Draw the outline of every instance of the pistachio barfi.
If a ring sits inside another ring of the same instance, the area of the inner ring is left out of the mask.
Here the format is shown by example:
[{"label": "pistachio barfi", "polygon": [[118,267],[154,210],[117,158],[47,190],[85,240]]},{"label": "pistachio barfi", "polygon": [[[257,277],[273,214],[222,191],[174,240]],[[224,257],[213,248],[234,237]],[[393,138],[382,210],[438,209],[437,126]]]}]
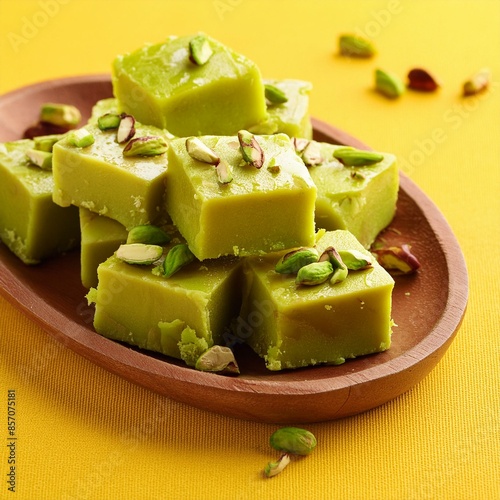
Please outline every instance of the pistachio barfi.
[{"label": "pistachio barfi", "polygon": [[[324,143],[315,143],[319,146],[320,158],[315,158],[309,168],[309,172],[318,189],[315,212],[316,226],[327,230],[344,229],[349,230],[366,248],[371,245],[380,231],[390,224],[395,214],[399,185],[399,174],[395,156],[388,153],[377,153],[379,161],[372,160],[367,163],[343,160],[341,152],[350,152],[345,147]],[[351,153],[364,153],[351,148]],[[350,163],[361,163],[361,165],[350,165]]]},{"label": "pistachio barfi", "polygon": [[165,261],[171,253],[185,244],[182,238],[175,233],[170,242],[164,246],[164,262],[147,265],[131,264],[121,259],[118,251],[98,267],[98,286],[89,290],[88,299],[95,304],[94,328],[100,334],[108,338],[183,360],[192,366],[203,351],[213,345],[222,343],[225,330],[238,313],[241,299],[240,269],[241,260],[230,258],[201,262],[193,258],[184,261],[185,265],[170,276],[165,275]]},{"label": "pistachio barfi", "polygon": [[200,33],[192,36],[171,37],[161,43],[147,45],[130,53],[118,56],[113,63],[112,78],[114,96],[118,99],[120,110],[133,115],[141,122],[170,130],[176,136],[202,135],[206,134],[223,135],[235,134],[240,128],[247,128],[266,119],[267,114],[263,83],[259,69],[253,62],[212,38]]},{"label": "pistachio barfi", "polygon": [[[51,201],[54,184],[53,176],[50,167],[50,152],[35,149],[42,139],[38,137],[36,141],[27,139],[0,144],[0,238],[25,264],[36,264],[44,259],[64,252],[79,245],[80,241],[78,211],[75,207],[62,208]],[[46,169],[42,168],[29,159],[28,153],[34,150],[45,156]]]},{"label": "pistachio barfi", "polygon": [[94,139],[89,146],[78,147],[68,137],[58,142],[54,148],[53,157],[54,190],[53,197],[54,202],[63,207],[73,205],[84,208],[116,220],[129,229],[137,225],[159,222],[166,216],[163,206],[164,182],[167,170],[167,162],[165,153],[152,155],[140,154],[130,156],[126,154],[126,149],[132,141],[145,137],[157,138],[163,142],[165,151],[172,136],[168,132],[134,122],[135,133],[131,139],[122,143],[117,142],[117,129],[101,130],[96,124],[90,124],[80,130],[84,131]]},{"label": "pistachio barfi", "polygon": [[[285,249],[295,246],[312,244],[315,237],[314,211],[316,196],[316,189],[308,170],[295,152],[288,136],[284,134],[256,136],[243,131],[237,136],[209,136],[172,140],[168,155],[169,167],[166,182],[166,208],[172,220],[186,240],[192,252],[201,260],[215,258],[226,255],[247,256]],[[249,153],[244,151],[245,136],[250,137]],[[258,157],[255,162],[247,156],[253,154]],[[208,154],[209,158],[204,158],[202,154]]]},{"label": "pistachio barfi", "polygon": [[97,267],[111,256],[112,256],[119,246],[126,242],[128,233],[123,225],[116,221],[105,216],[103,216],[84,208],[80,208],[79,213],[81,237],[80,261],[81,263],[81,280],[84,287],[89,288],[97,286],[98,282],[97,275]]},{"label": "pistachio barfi", "polygon": [[338,253],[348,252],[360,256],[370,262],[369,267],[347,271],[342,278],[334,279],[331,270],[323,270],[330,262],[314,262],[315,269],[301,267],[298,273],[283,274],[276,271],[280,259],[289,252],[283,252],[245,259],[243,303],[240,315],[234,327],[234,339],[243,339],[264,359],[269,370],[278,370],[322,364],[340,364],[351,358],[383,351],[389,348],[391,343],[391,297],[394,281],[352,234],[343,229],[322,234],[312,252],[320,256],[332,246]]}]

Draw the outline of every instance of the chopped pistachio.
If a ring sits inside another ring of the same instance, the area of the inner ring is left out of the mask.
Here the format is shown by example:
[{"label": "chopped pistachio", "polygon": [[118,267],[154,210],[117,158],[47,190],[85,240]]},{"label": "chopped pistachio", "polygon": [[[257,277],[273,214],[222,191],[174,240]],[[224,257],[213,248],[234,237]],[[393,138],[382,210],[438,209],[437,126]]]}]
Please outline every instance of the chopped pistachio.
[{"label": "chopped pistachio", "polygon": [[491,79],[491,73],[488,68],[484,68],[475,74],[463,84],[463,95],[468,96],[475,95],[485,90],[489,87]]},{"label": "chopped pistachio", "polygon": [[361,150],[351,147],[343,147],[337,149],[333,152],[333,156],[341,163],[346,166],[355,167],[370,166],[380,162],[384,159],[383,154],[370,151]]},{"label": "chopped pistachio", "polygon": [[192,158],[202,162],[207,163],[213,165],[217,165],[220,160],[219,156],[203,142],[200,138],[196,137],[188,137],[185,143],[187,152]]},{"label": "chopped pistachio", "polygon": [[133,243],[131,244],[121,244],[116,253],[116,257],[129,264],[146,265],[150,265],[162,257],[163,249],[160,245],[149,245],[141,243]]},{"label": "chopped pistachio", "polygon": [[116,138],[118,143],[121,144],[128,142],[129,140],[133,138],[136,132],[135,125],[135,120],[133,116],[128,114],[124,114],[120,116],[120,122],[118,126],[117,134]]},{"label": "chopped pistachio", "polygon": [[295,427],[283,427],[273,433],[270,438],[270,445],[276,450],[298,455],[308,455],[313,451],[317,444],[317,439],[311,432],[301,428]]},{"label": "chopped pistachio", "polygon": [[324,162],[324,158],[322,157],[319,143],[313,140],[310,140],[303,150],[301,156],[306,166],[315,166],[320,165]]},{"label": "chopped pistachio", "polygon": [[67,140],[70,145],[81,148],[87,147],[93,144],[95,141],[93,134],[86,129],[82,128],[69,132],[67,136]]},{"label": "chopped pistachio", "polygon": [[301,247],[287,253],[281,257],[275,267],[275,272],[282,274],[297,273],[301,267],[318,261],[319,255],[317,249],[310,247]]},{"label": "chopped pistachio", "polygon": [[140,225],[131,229],[128,234],[126,242],[129,244],[134,243],[140,243],[156,245],[164,245],[170,242],[171,238],[164,230],[159,227],[152,225]]},{"label": "chopped pistachio", "polygon": [[155,156],[163,154],[167,151],[168,145],[164,138],[157,136],[143,136],[130,140],[123,150],[123,155],[127,157],[134,156]]},{"label": "chopped pistachio", "polygon": [[375,69],[375,87],[378,92],[389,98],[394,99],[400,97],[405,91],[405,86],[401,79],[396,75],[392,73],[387,72],[380,69]]},{"label": "chopped pistachio", "polygon": [[344,34],[339,37],[339,50],[340,54],[347,57],[368,58],[372,57],[376,52],[373,44],[368,40],[360,36],[351,34]]},{"label": "chopped pistachio", "polygon": [[348,270],[347,267],[340,267],[335,269],[330,279],[330,284],[333,285],[343,281],[347,278],[348,274]]},{"label": "chopped pistachio", "polygon": [[397,246],[383,247],[372,251],[376,256],[379,264],[387,270],[404,274],[409,274],[417,271],[422,266],[418,260],[411,252],[411,246],[404,244],[400,247]]},{"label": "chopped pistachio", "polygon": [[122,117],[118,114],[114,113],[106,113],[98,118],[97,123],[99,129],[104,131],[107,130],[117,129],[120,126]]},{"label": "chopped pistachio", "polygon": [[164,261],[163,266],[163,275],[168,278],[177,272],[183,267],[195,260],[195,256],[193,254],[190,250],[187,244],[178,244],[171,248],[167,254]]},{"label": "chopped pistachio", "polygon": [[319,257],[319,262],[327,261],[331,263],[334,269],[340,268],[344,268],[346,267],[339,253],[333,246],[328,246]]},{"label": "chopped pistachio", "polygon": [[294,148],[297,154],[301,155],[304,150],[307,146],[309,144],[310,140],[303,138],[294,138],[292,139]]},{"label": "chopped pistachio", "polygon": [[238,133],[238,138],[240,146],[240,150],[242,154],[244,161],[253,166],[257,168],[261,168],[264,163],[264,153],[257,140],[253,134],[248,131],[244,130],[240,130]]},{"label": "chopped pistachio", "polygon": [[39,167],[44,170],[52,170],[52,153],[35,149],[27,149],[26,154],[31,163]]},{"label": "chopped pistachio", "polygon": [[266,99],[272,104],[280,104],[288,102],[288,98],[282,90],[275,86],[270,84],[265,84],[264,86]]},{"label": "chopped pistachio", "polygon": [[277,462],[269,462],[264,469],[264,473],[266,477],[270,478],[275,476],[284,470],[284,469],[290,462],[290,456],[286,453],[281,456]]},{"label": "chopped pistachio", "polygon": [[347,269],[352,270],[359,270],[366,269],[372,267],[372,263],[371,259],[361,252],[355,249],[349,250],[339,251],[340,256]]},{"label": "chopped pistachio", "polygon": [[58,126],[72,128],[77,126],[81,119],[81,113],[75,106],[66,104],[46,103],[41,106],[40,113],[40,121],[43,122]]},{"label": "chopped pistachio", "polygon": [[298,270],[295,282],[298,285],[303,285],[312,286],[321,284],[328,280],[334,271],[332,264],[328,261],[318,261],[305,265]]},{"label": "chopped pistachio", "polygon": [[223,184],[227,184],[231,182],[233,178],[231,166],[225,160],[221,159],[215,167],[217,176],[219,183]]},{"label": "chopped pistachio", "polygon": [[63,138],[65,134],[52,134],[50,135],[40,136],[34,138],[34,149],[47,152],[52,152],[54,144]]},{"label": "chopped pistachio", "polygon": [[196,370],[223,373],[240,374],[239,368],[233,353],[229,347],[217,345],[214,345],[203,353],[198,359],[195,366]]},{"label": "chopped pistachio", "polygon": [[189,57],[192,62],[197,65],[203,65],[208,62],[213,53],[213,52],[208,39],[204,34],[200,34],[195,36],[190,40],[189,45]]},{"label": "chopped pistachio", "polygon": [[410,70],[408,74],[408,88],[419,91],[426,92],[433,92],[437,90],[440,86],[438,82],[427,70],[420,68],[415,68]]}]

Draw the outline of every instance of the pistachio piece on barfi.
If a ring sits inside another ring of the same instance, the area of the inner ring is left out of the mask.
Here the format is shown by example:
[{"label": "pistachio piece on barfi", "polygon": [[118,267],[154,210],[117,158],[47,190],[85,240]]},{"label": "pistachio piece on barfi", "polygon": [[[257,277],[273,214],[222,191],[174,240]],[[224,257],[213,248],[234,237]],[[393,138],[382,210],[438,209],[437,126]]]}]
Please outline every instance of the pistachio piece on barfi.
[{"label": "pistachio piece on barfi", "polygon": [[222,159],[221,158],[215,167],[217,176],[218,182],[222,184],[226,184],[230,183],[233,179],[232,169],[229,163]]},{"label": "pistachio piece on barfi", "polygon": [[319,255],[318,251],[312,247],[301,247],[284,254],[274,268],[276,272],[282,274],[287,274],[296,273],[304,266],[318,261]]},{"label": "pistachio piece on barfi", "polygon": [[131,229],[128,234],[126,244],[136,243],[140,243],[156,245],[164,245],[170,242],[171,238],[169,234],[165,232],[162,228],[153,225],[148,224],[137,226]]},{"label": "pistachio piece on barfi", "polygon": [[405,91],[405,85],[399,77],[393,73],[387,72],[380,69],[375,69],[375,87],[378,92],[389,98],[394,99],[400,97]]},{"label": "pistachio piece on barfi", "polygon": [[134,243],[130,244],[121,244],[116,253],[116,257],[129,264],[146,265],[150,265],[152,264],[161,258],[163,251],[162,247],[158,245],[149,245],[141,243]]},{"label": "pistachio piece on barfi", "polygon": [[277,462],[269,462],[264,469],[264,475],[269,478],[275,476],[284,470],[284,469],[290,462],[290,456],[286,453],[281,456]]},{"label": "pistachio piece on barfi", "polygon": [[107,113],[97,118],[97,124],[100,130],[111,130],[119,128],[122,118],[119,114],[113,113]]},{"label": "pistachio piece on barfi", "polygon": [[166,278],[170,277],[186,265],[194,261],[195,257],[189,248],[187,244],[178,244],[171,248],[167,254],[164,261],[163,266],[163,273]]},{"label": "pistachio piece on barfi", "polygon": [[334,271],[332,264],[328,261],[318,261],[304,266],[299,269],[295,282],[298,285],[303,285],[312,286],[321,284],[328,280]]},{"label": "pistachio piece on barfi", "polygon": [[410,274],[417,271],[422,266],[414,254],[412,254],[410,245],[404,244],[400,246],[381,247],[373,251],[376,256],[379,263],[382,267],[391,272],[396,272],[404,274]]},{"label": "pistachio piece on barfi", "polygon": [[27,149],[26,154],[31,163],[39,167],[44,170],[52,170],[52,153],[35,149]]},{"label": "pistachio piece on barfi", "polygon": [[334,285],[343,281],[347,278],[348,274],[348,268],[346,267],[340,267],[336,269],[335,268],[330,280],[330,285]]},{"label": "pistachio piece on barfi", "polygon": [[313,433],[304,429],[296,427],[283,427],[273,433],[270,438],[270,445],[276,450],[298,455],[308,455],[313,451],[317,444],[317,440]]},{"label": "pistachio piece on barfi", "polygon": [[263,166],[264,162],[264,153],[257,140],[254,135],[250,132],[246,130],[240,130],[238,133],[238,138],[240,146],[240,150],[242,154],[244,161],[253,166],[259,169]]},{"label": "pistachio piece on barfi", "polygon": [[189,58],[191,62],[197,65],[203,65],[208,62],[208,61],[213,54],[213,51],[210,45],[208,38],[203,34],[198,34],[191,39],[189,43]]},{"label": "pistachio piece on barfi", "polygon": [[67,140],[69,144],[79,148],[87,147],[94,144],[95,140],[94,135],[85,128],[82,128],[69,132],[67,136]]},{"label": "pistachio piece on barfi", "polygon": [[163,154],[168,150],[168,144],[162,137],[156,136],[143,136],[130,140],[125,147],[122,154],[127,157],[134,156],[155,156]]},{"label": "pistachio piece on barfi", "polygon": [[280,104],[288,102],[288,98],[285,93],[285,92],[280,89],[274,85],[270,84],[264,84],[265,95],[266,99],[272,104]]},{"label": "pistachio piece on barfi", "polygon": [[75,106],[66,104],[50,103],[46,103],[41,105],[40,114],[40,122],[48,123],[56,126],[72,128],[78,125],[81,119],[81,113]]},{"label": "pistachio piece on barfi", "polygon": [[310,141],[309,139],[303,138],[293,138],[292,140],[294,148],[297,154],[301,155],[304,150],[308,145]]},{"label": "pistachio piece on barfi", "polygon": [[206,163],[213,165],[217,165],[220,161],[219,156],[210,148],[198,137],[190,137],[186,139],[186,149],[188,153],[193,159]]},{"label": "pistachio piece on barfi", "polygon": [[34,149],[51,153],[53,149],[54,144],[63,138],[65,134],[51,134],[49,135],[36,137],[32,140],[34,140]]},{"label": "pistachio piece on barfi", "polygon": [[384,159],[383,154],[370,151],[361,150],[350,147],[344,147],[336,149],[333,153],[333,156],[341,163],[346,166],[360,167],[363,166],[370,166],[380,162]]},{"label": "pistachio piece on barfi", "polygon": [[368,40],[360,36],[352,34],[344,34],[339,37],[339,52],[342,56],[362,58],[370,58],[376,53],[374,45]]},{"label": "pistachio piece on barfi", "polygon": [[328,246],[319,257],[319,262],[327,261],[331,263],[334,269],[346,267],[338,251],[332,246]]},{"label": "pistachio piece on barfi", "polygon": [[203,353],[198,359],[195,366],[196,370],[223,373],[240,374],[239,368],[233,353],[229,347],[217,345],[214,345]]},{"label": "pistachio piece on barfi", "polygon": [[124,114],[120,116],[120,121],[118,126],[117,135],[116,139],[119,144],[123,144],[127,142],[134,137],[136,132],[135,125],[135,119],[132,115]]},{"label": "pistachio piece on barfi", "polygon": [[348,250],[339,251],[340,256],[347,269],[352,270],[359,270],[366,269],[372,266],[372,262],[370,258],[358,250],[354,249]]},{"label": "pistachio piece on barfi", "polygon": [[463,85],[463,96],[468,96],[475,95],[487,89],[489,86],[491,79],[491,73],[488,68],[484,68],[479,71],[468,79]]},{"label": "pistachio piece on barfi", "polygon": [[301,157],[307,167],[321,165],[324,161],[321,151],[319,143],[311,139],[302,151]]}]

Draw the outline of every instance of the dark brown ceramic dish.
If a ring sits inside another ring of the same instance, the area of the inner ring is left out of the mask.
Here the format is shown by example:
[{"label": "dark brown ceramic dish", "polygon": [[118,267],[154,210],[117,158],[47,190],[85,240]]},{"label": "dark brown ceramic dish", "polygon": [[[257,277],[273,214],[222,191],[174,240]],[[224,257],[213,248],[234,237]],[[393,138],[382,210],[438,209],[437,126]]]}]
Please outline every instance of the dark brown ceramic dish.
[{"label": "dark brown ceramic dish", "polygon": [[[77,251],[34,267],[25,266],[0,243],[0,293],[64,345],[111,372],[165,396],[199,408],[238,418],[275,423],[303,423],[330,420],[363,412],[393,399],[413,387],[427,375],[442,357],[456,334],[466,309],[468,290],[467,270],[458,243],[440,212],[415,184],[401,173],[401,185],[396,218],[383,236],[388,243],[409,243],[423,265],[416,275],[397,277],[393,298],[393,319],[398,326],[394,328],[392,348],[386,352],[349,361],[339,366],[323,366],[283,372],[268,372],[262,361],[247,348],[239,348],[237,355],[242,373],[239,377],[229,377],[200,372],[186,367],[176,360],[140,351],[102,337],[94,332],[92,325],[93,312],[84,299],[86,291],[80,284],[79,255]],[[99,99],[111,96],[109,75],[68,78],[29,86],[0,97],[0,141],[16,139],[34,122],[41,103],[51,101],[73,103],[81,109],[86,120],[92,105]],[[315,139],[366,148],[360,141],[325,123],[313,119]]]}]

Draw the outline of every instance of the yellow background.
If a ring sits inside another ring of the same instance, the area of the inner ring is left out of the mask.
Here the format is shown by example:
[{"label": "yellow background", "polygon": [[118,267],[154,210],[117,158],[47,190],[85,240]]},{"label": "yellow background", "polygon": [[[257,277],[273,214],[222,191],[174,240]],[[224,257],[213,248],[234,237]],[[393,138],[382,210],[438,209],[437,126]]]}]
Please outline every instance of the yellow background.
[{"label": "yellow background", "polygon": [[[397,154],[403,171],[412,178],[443,212],[459,241],[469,269],[470,295],[468,310],[456,339],[438,366],[414,389],[386,405],[352,418],[307,426],[319,439],[314,454],[289,466],[280,476],[267,481],[259,475],[264,465],[277,454],[268,446],[268,437],[278,426],[236,420],[198,410],[163,398],[116,377],[64,348],[0,297],[0,497],[23,499],[356,499],[500,499],[499,299],[500,295],[500,1],[407,0],[356,1],[326,0],[139,0],[0,0],[0,94],[42,80],[82,74],[108,73],[113,56],[166,37],[204,31],[256,61],[265,77],[312,80],[311,115],[340,127],[376,149]],[[404,76],[411,67],[424,66],[442,80],[442,90],[432,95],[410,93],[392,102],[372,92],[374,67],[381,67]],[[17,393],[17,494],[7,492],[6,393],[13,387]],[[338,34],[351,31],[371,37],[380,52],[370,61],[343,60],[335,55]],[[491,68],[494,82],[487,94],[465,100],[460,96],[462,81],[483,66]]]}]

